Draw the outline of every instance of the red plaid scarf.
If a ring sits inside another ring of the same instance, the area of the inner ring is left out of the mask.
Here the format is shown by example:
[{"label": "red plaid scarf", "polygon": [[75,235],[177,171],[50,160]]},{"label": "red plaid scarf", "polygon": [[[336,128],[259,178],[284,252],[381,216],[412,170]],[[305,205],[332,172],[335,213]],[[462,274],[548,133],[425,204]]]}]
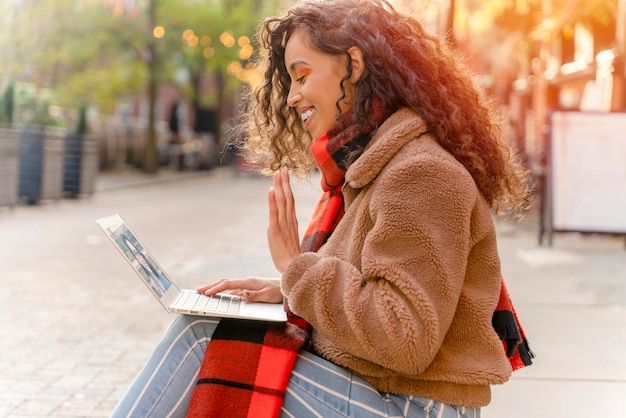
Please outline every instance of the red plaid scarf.
[{"label": "red plaid scarf", "polygon": [[[298,351],[308,339],[310,328],[307,322],[290,311],[285,300],[288,322],[283,324],[272,324],[256,321],[221,319],[208,345],[188,411],[188,417],[271,418],[278,417],[284,395]],[[393,112],[374,100],[369,113],[374,124],[357,127],[349,124],[352,118],[352,112],[345,113],[331,130],[313,143],[311,150],[321,172],[323,193],[314,211],[301,244],[302,251],[317,251],[331,235],[344,213],[342,189],[348,156],[362,149],[370,139],[372,132]],[[531,364],[532,353],[529,348],[525,335],[512,304],[503,279],[500,300],[492,321],[494,328],[502,340],[504,348],[514,370]]]},{"label": "red plaid scarf", "polygon": [[535,355],[530,349],[525,332],[519,319],[516,311],[512,303],[504,278],[502,278],[500,295],[498,304],[492,318],[492,324],[496,332],[502,341],[505,352],[511,364],[513,371],[523,368],[532,364],[532,359]]},{"label": "red plaid scarf", "polygon": [[224,418],[253,418],[278,417],[287,385],[299,350],[308,337],[306,331],[290,323],[276,323],[231,319],[221,319],[207,347],[187,414],[188,417]]}]

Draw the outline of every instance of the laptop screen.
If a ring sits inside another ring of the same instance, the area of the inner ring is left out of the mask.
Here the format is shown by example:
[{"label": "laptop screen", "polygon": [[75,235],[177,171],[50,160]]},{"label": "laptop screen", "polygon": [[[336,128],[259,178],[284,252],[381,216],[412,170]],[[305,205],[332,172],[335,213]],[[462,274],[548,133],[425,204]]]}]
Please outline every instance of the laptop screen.
[{"label": "laptop screen", "polygon": [[108,217],[97,220],[100,225],[119,250],[155,295],[161,300],[164,296],[173,285],[163,270],[119,215],[113,215]]}]

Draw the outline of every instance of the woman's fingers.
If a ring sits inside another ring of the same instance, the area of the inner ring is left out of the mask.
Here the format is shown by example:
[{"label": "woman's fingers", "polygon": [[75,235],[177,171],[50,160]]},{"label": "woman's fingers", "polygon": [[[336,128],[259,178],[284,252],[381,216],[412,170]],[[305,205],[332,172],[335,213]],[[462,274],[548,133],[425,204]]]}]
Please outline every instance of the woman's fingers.
[{"label": "woman's fingers", "polygon": [[280,279],[272,278],[254,278],[253,277],[240,279],[220,279],[210,284],[196,288],[197,292],[210,296],[220,292],[228,291],[231,294],[241,296],[249,302],[255,302],[278,303],[282,301],[282,295],[280,289]]},{"label": "woman's fingers", "polygon": [[232,281],[224,279],[221,279],[214,282],[204,286],[197,288],[198,293],[202,293],[208,295],[213,295],[220,292],[232,289],[241,288],[237,284]]},{"label": "woman's fingers", "polygon": [[281,183],[283,194],[286,220],[289,221],[293,220],[295,217],[295,203],[290,183],[289,173],[287,169],[283,169],[279,174],[279,178]]},{"label": "woman's fingers", "polygon": [[207,295],[212,295],[220,292],[241,289],[257,289],[261,287],[256,278],[244,278],[242,279],[220,279],[214,282],[196,289],[199,293],[203,293]]},{"label": "woman's fingers", "polygon": [[278,222],[279,214],[278,206],[277,204],[274,190],[273,188],[269,191],[268,195],[269,217],[270,215],[269,224],[269,228],[278,228],[279,220]]},{"label": "woman's fingers", "polygon": [[240,295],[248,302],[256,302],[275,303],[280,303],[283,299],[282,293],[280,293],[280,287],[276,288],[270,287],[266,287],[258,290],[243,290]]},{"label": "woman's fingers", "polygon": [[289,173],[287,168],[275,173],[273,180],[274,186],[272,192],[275,205],[278,224],[282,227],[292,227],[295,219],[295,203],[289,179]]},{"label": "woman's fingers", "polygon": [[300,247],[298,225],[295,208],[295,202],[289,180],[289,174],[287,168],[275,173],[273,180],[273,187],[268,194],[268,199],[270,220],[268,230],[268,241],[273,262],[279,272],[284,272],[289,264],[300,252]]},{"label": "woman's fingers", "polygon": [[274,210],[270,212],[270,226],[274,225],[273,226],[278,229],[284,224],[285,210],[285,199],[280,177],[280,172],[274,174],[273,181],[273,187],[270,191],[270,208]]}]

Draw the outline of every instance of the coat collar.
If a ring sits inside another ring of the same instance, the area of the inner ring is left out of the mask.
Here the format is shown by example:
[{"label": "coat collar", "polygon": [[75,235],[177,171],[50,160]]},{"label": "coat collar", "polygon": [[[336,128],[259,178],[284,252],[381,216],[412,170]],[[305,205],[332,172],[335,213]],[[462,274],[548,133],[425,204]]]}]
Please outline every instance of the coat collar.
[{"label": "coat collar", "polygon": [[359,189],[372,182],[384,167],[399,150],[409,142],[417,138],[428,130],[426,122],[414,111],[408,108],[402,108],[393,114],[378,128],[364,152],[348,169],[345,176],[346,182],[352,188]]}]

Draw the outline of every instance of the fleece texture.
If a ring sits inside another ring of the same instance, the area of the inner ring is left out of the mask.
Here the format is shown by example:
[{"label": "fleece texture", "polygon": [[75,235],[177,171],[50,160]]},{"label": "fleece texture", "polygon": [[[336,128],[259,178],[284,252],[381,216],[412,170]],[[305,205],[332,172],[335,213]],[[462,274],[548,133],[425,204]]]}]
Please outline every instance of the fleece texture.
[{"label": "fleece texture", "polygon": [[506,382],[511,374],[511,366],[502,348],[502,344],[492,325],[492,317],[498,303],[502,276],[491,212],[468,171],[428,133],[426,123],[410,109],[402,109],[389,117],[375,133],[364,152],[347,170],[344,188],[345,214],[328,241],[315,253],[309,252],[299,255],[283,275],[282,290],[293,313],[305,318],[312,325],[311,348],[319,355],[358,374],[382,391],[423,396],[451,404],[472,407],[486,406],[490,400],[490,385]]}]

